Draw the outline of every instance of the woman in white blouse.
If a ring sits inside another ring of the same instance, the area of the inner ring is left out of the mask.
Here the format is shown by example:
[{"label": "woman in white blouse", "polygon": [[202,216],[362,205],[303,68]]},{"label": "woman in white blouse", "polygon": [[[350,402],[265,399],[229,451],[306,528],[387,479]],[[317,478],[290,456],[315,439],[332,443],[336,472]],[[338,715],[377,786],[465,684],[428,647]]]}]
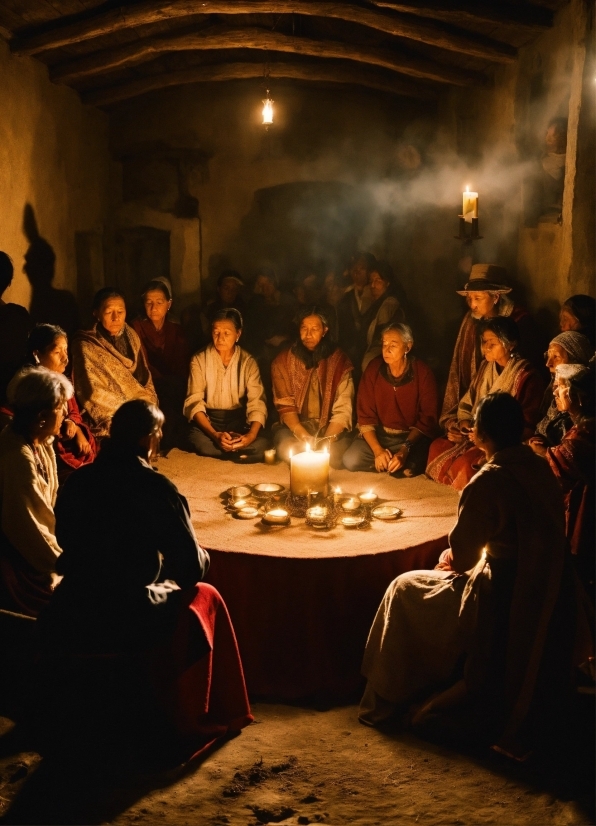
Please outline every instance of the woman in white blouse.
[{"label": "woman in white blouse", "polygon": [[256,361],[238,345],[242,330],[242,315],[232,307],[217,312],[213,319],[211,331],[213,343],[194,355],[191,361],[187,396],[183,412],[191,424],[190,441],[198,455],[244,462],[263,462],[263,453],[269,446],[268,440],[259,433],[265,424],[267,413],[265,393]]},{"label": "woman in white blouse", "polygon": [[54,586],[59,579],[55,572],[56,561],[61,552],[55,534],[54,508],[58,487],[56,462],[52,441],[58,436],[67,411],[67,403],[73,394],[73,387],[63,375],[40,366],[19,372],[8,385],[8,399],[15,416],[0,434],[0,607],[35,617],[49,600]]}]

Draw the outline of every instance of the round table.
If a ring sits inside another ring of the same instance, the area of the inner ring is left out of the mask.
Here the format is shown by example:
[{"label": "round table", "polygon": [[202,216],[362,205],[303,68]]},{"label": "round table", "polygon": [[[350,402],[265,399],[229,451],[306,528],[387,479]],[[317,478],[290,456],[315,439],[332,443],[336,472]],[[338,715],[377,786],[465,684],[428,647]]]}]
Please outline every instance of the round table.
[{"label": "round table", "polygon": [[382,501],[390,501],[400,507],[404,514],[392,523],[375,520],[367,530],[351,530],[339,525],[325,533],[308,527],[302,519],[292,518],[290,527],[264,527],[258,519],[251,521],[238,520],[224,510],[221,495],[229,486],[272,481],[289,486],[289,468],[285,465],[240,465],[174,450],[158,461],[158,467],[188,499],[197,538],[210,553],[211,565],[207,579],[222,593],[234,624],[250,695],[292,699],[317,695],[338,698],[350,696],[360,684],[360,664],[370,625],[388,584],[402,572],[433,567],[447,543],[447,535],[456,519],[458,496],[450,487],[439,485],[422,476],[411,479],[394,479],[386,474],[331,471],[331,485],[351,494],[374,490]]}]

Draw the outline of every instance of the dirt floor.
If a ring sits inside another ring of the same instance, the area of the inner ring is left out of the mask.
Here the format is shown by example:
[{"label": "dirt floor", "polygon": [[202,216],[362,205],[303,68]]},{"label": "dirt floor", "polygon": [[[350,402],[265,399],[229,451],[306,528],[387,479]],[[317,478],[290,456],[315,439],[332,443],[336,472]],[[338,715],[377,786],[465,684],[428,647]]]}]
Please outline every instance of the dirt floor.
[{"label": "dirt floor", "polygon": [[255,723],[236,738],[223,744],[202,762],[163,772],[142,772],[134,767],[110,771],[110,759],[95,760],[93,743],[64,763],[24,750],[25,741],[8,719],[0,719],[0,823],[29,824],[159,824],[163,826],[245,826],[270,823],[297,824],[359,824],[366,826],[393,824],[593,824],[593,730],[589,720],[594,698],[585,698],[577,731],[568,730],[569,740],[551,754],[519,766],[484,751],[476,753],[425,741],[408,732],[385,734],[358,724],[356,705],[324,710],[260,703],[254,705]]}]

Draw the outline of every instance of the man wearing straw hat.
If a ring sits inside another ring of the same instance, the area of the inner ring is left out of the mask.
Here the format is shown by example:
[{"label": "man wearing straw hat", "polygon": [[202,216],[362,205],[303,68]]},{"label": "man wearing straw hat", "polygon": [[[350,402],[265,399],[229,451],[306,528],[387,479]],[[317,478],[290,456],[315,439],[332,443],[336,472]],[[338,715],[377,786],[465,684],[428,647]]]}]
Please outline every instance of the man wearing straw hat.
[{"label": "man wearing straw hat", "polygon": [[505,268],[491,264],[476,264],[472,266],[469,278],[463,290],[457,290],[458,294],[465,297],[469,308],[460,327],[451,363],[440,420],[441,425],[454,415],[460,400],[472,383],[482,359],[479,342],[478,325],[481,320],[497,316],[509,316],[517,323],[520,335],[519,353],[537,366],[543,367],[542,356],[539,339],[532,320],[527,311],[516,305],[508,296],[512,289],[506,283],[507,274]]}]

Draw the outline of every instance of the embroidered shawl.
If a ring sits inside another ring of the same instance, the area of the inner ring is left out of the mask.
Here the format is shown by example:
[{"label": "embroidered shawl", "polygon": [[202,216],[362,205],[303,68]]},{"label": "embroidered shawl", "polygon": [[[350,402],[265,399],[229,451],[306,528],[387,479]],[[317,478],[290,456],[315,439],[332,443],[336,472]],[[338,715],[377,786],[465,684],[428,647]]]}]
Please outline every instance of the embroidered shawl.
[{"label": "embroidered shawl", "polygon": [[[72,344],[73,381],[79,404],[86,412],[91,422],[91,430],[96,437],[102,438],[108,435],[111,418],[119,407],[125,402],[134,399],[142,399],[157,405],[158,400],[138,335],[131,326],[126,325],[124,334],[128,336],[134,355],[133,359],[128,358],[120,353],[108,340],[99,334],[96,325],[92,330],[79,332],[74,338]],[[133,375],[139,365],[148,378],[144,386]]]},{"label": "embroidered shawl", "polygon": [[271,368],[274,402],[280,417],[290,412],[301,413],[313,373],[317,371],[322,396],[319,426],[323,430],[328,424],[339,384],[344,375],[353,370],[352,364],[346,355],[338,348],[327,358],[321,360],[317,368],[308,369],[302,361],[290,349],[282,352],[274,360]]}]

